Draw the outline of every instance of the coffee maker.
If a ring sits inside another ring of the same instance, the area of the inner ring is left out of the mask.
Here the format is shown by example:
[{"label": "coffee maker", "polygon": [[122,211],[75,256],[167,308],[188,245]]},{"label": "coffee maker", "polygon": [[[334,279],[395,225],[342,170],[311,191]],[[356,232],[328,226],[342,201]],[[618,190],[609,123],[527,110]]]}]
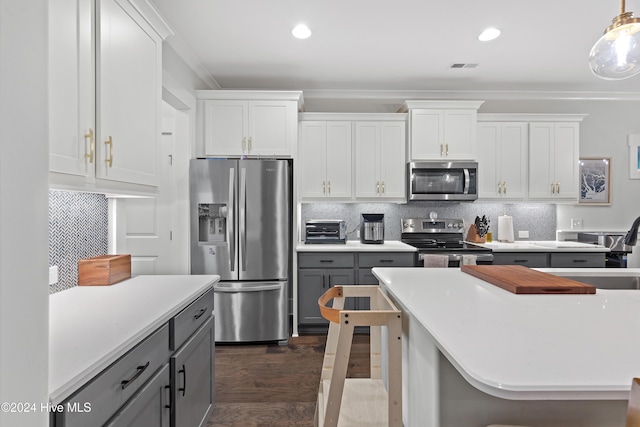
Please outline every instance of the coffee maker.
[{"label": "coffee maker", "polygon": [[362,214],[360,234],[361,243],[366,244],[380,244],[384,243],[384,214]]}]

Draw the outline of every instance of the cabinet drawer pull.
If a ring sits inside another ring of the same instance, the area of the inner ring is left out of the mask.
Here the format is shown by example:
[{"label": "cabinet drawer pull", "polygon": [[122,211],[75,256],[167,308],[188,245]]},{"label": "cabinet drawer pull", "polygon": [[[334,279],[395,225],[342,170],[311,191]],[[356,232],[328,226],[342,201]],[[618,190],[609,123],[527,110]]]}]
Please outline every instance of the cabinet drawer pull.
[{"label": "cabinet drawer pull", "polygon": [[382,260],[378,260],[382,263],[392,263],[395,261],[391,259],[380,259]]},{"label": "cabinet drawer pull", "polygon": [[184,397],[186,392],[186,369],[184,363],[181,370],[179,370],[179,373],[183,375],[183,387],[178,389],[179,392],[182,392],[182,396]]},{"label": "cabinet drawer pull", "polygon": [[526,263],[530,260],[526,259],[515,259],[514,262],[519,263]]},{"label": "cabinet drawer pull", "polygon": [[206,306],[205,308],[204,308],[200,310],[194,315],[194,319],[196,320],[198,319],[206,312],[207,308]]},{"label": "cabinet drawer pull", "polygon": [[572,262],[577,263],[584,263],[588,261],[585,259],[575,259],[573,260],[572,261]]},{"label": "cabinet drawer pull", "polygon": [[109,158],[107,159],[105,159],[105,161],[108,165],[109,169],[110,168],[112,167],[113,157],[113,145],[112,136],[109,136],[107,141],[104,142],[104,144],[109,146]]},{"label": "cabinet drawer pull", "polygon": [[124,390],[143,373],[148,367],[150,363],[149,360],[145,365],[136,367],[137,371],[130,379],[121,381],[121,389]]},{"label": "cabinet drawer pull", "polygon": [[333,260],[320,260],[321,263],[332,263],[335,261]]}]

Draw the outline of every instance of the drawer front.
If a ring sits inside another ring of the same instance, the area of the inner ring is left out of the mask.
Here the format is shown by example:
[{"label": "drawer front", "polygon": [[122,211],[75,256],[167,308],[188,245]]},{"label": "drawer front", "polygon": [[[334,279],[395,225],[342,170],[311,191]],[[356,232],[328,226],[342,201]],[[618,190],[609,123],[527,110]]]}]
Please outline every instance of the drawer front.
[{"label": "drawer front", "polygon": [[494,257],[493,264],[496,265],[521,265],[533,268],[543,268],[548,267],[548,253],[531,253],[527,252],[519,253],[499,253],[493,252]]},{"label": "drawer front", "polygon": [[[64,403],[65,410],[74,409],[62,414],[64,420],[60,425],[67,427],[81,427],[102,425],[112,417],[139,389],[148,380],[169,360],[168,342],[169,336],[169,329],[166,324],[97,376],[78,392]],[[86,408],[85,404],[90,406],[89,410],[81,411]]]},{"label": "drawer front", "polygon": [[201,296],[170,320],[170,350],[174,351],[182,345],[200,326],[206,322],[211,315],[214,309],[214,291],[212,287],[211,289]]},{"label": "drawer front", "polygon": [[171,401],[170,390],[170,380],[169,363],[166,363],[162,369],[146,384],[134,398],[127,403],[124,407],[105,427],[169,427],[170,423],[170,405]]},{"label": "drawer front", "polygon": [[355,257],[353,253],[304,253],[299,255],[299,262],[298,264],[299,268],[353,268],[355,265]]},{"label": "drawer front", "polygon": [[606,258],[605,253],[552,253],[550,259],[550,267],[555,268],[605,268]]},{"label": "drawer front", "polygon": [[362,253],[358,255],[359,267],[361,268],[384,267],[414,267],[414,253]]}]

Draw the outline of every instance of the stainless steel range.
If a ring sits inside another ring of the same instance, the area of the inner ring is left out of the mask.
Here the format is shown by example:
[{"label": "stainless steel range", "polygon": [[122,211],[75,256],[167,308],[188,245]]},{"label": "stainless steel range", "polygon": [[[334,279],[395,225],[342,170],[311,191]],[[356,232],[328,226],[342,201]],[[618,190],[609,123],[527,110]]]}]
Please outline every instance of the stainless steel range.
[{"label": "stainless steel range", "polygon": [[491,249],[464,242],[464,221],[460,219],[414,218],[410,219],[402,219],[402,230],[401,241],[418,249],[415,262],[415,266],[424,266],[424,254],[432,254],[447,255],[449,259],[449,267],[458,267],[462,261],[463,255],[476,255],[476,264],[492,264],[493,257]]}]

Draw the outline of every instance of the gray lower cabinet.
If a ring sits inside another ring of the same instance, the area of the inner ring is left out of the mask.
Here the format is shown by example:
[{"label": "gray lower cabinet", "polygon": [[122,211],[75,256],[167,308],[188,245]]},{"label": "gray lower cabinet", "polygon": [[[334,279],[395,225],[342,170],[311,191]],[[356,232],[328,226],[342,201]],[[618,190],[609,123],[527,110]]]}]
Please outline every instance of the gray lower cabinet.
[{"label": "gray lower cabinet", "polygon": [[548,267],[548,253],[531,252],[511,253],[493,252],[494,257],[493,264],[496,265],[521,265],[532,268],[543,268]]},{"label": "gray lower cabinet", "polygon": [[170,359],[173,409],[172,414],[172,425],[176,427],[206,425],[207,419],[212,410],[214,395],[214,319],[211,315],[208,321],[202,325]]},{"label": "gray lower cabinet", "polygon": [[[315,253],[305,252],[298,254],[298,323],[302,331],[325,331],[329,321],[322,318],[318,305],[318,298],[330,287],[337,285],[377,285],[378,281],[371,272],[372,267],[413,267],[415,253],[411,252],[404,253],[388,252],[369,252],[349,253],[337,252],[333,253],[321,252]],[[355,298],[347,300],[345,308],[365,310],[369,308],[369,302],[367,298]],[[313,328],[319,325],[323,328]]]},{"label": "gray lower cabinet", "polygon": [[533,268],[604,268],[606,261],[606,253],[602,252],[503,252],[493,252],[494,258],[493,265],[521,265]]},{"label": "gray lower cabinet", "polygon": [[198,427],[204,425],[213,408],[214,390],[214,344],[213,289],[210,289],[99,374],[90,380],[63,403],[64,412],[52,413],[50,420],[51,427],[85,427],[89,426],[130,427]]},{"label": "gray lower cabinet", "polygon": [[300,297],[298,306],[299,312],[299,324],[329,324],[321,315],[317,299],[331,287],[337,285],[344,285],[355,284],[353,268],[347,269],[303,269],[299,269],[298,279],[299,289],[304,289],[304,297]]},{"label": "gray lower cabinet", "polygon": [[106,427],[170,427],[171,391],[169,369],[169,364],[165,364],[147,383],[123,408],[113,419],[106,424]]},{"label": "gray lower cabinet", "polygon": [[606,253],[551,253],[549,266],[552,268],[604,268],[606,263]]}]

